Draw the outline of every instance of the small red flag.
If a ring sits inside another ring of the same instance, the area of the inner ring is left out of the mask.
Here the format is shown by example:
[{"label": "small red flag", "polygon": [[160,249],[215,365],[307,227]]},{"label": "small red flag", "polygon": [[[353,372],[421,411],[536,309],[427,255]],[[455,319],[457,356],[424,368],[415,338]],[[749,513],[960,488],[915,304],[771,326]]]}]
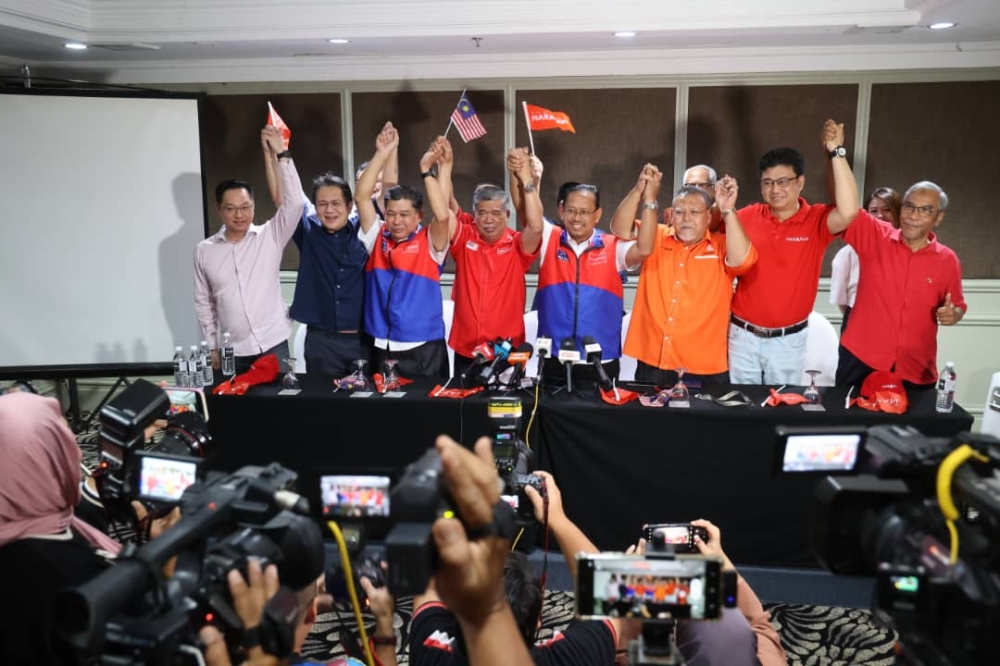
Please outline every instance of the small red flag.
[{"label": "small red flag", "polygon": [[288,151],[291,134],[291,130],[288,126],[278,114],[271,103],[268,101],[268,117],[267,124],[277,128],[281,131],[283,138],[283,148]]},{"label": "small red flag", "polygon": [[553,129],[575,133],[575,130],[569,117],[566,113],[550,110],[537,106],[526,104],[528,115],[529,128],[534,131]]}]

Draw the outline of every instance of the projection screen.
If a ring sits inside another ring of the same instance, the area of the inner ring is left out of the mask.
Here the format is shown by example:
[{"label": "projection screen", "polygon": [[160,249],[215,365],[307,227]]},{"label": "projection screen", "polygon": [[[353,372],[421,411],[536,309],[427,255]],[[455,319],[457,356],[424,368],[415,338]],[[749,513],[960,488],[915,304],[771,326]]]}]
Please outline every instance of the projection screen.
[{"label": "projection screen", "polygon": [[170,362],[175,344],[187,346],[201,341],[193,307],[193,257],[196,244],[206,236],[197,95],[109,96],[102,93],[70,94],[24,92],[0,94],[0,145],[4,146],[0,184],[0,319],[0,378],[66,377],[141,373]]}]

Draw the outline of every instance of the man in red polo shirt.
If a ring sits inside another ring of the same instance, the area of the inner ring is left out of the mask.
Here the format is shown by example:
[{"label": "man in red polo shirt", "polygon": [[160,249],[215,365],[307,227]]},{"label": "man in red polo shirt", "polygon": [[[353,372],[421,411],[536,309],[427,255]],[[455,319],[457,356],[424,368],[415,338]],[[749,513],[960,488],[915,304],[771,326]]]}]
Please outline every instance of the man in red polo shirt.
[{"label": "man in red polo shirt", "polygon": [[899,229],[862,211],[843,237],[858,253],[861,275],[850,325],[841,340],[836,381],[837,386],[860,386],[866,376],[875,370],[890,370],[911,385],[933,386],[937,378],[937,329],[939,325],[954,325],[961,320],[967,309],[962,290],[961,267],[956,254],[938,241],[933,230],[943,221],[949,198],[941,187],[931,181],[921,181],[911,186],[903,196]]},{"label": "man in red polo shirt", "polygon": [[[524,318],[526,295],[525,273],[536,258],[541,241],[542,227],[542,205],[532,177],[530,158],[525,148],[515,148],[510,151],[507,162],[512,186],[521,189],[526,219],[523,231],[515,231],[508,226],[509,210],[509,197],[503,189],[489,185],[477,187],[473,199],[474,224],[461,224],[452,212],[449,223],[450,250],[456,266],[452,295],[455,307],[448,345],[454,350],[454,376],[462,378],[473,362],[475,348],[482,343],[510,337],[514,348],[524,342]],[[438,179],[450,182],[453,165],[452,151],[447,140],[442,137]]]},{"label": "man in red polo shirt", "polygon": [[827,119],[823,129],[822,143],[831,160],[835,191],[835,205],[810,204],[800,195],[805,183],[803,155],[793,148],[777,148],[767,152],[758,163],[763,202],[740,209],[738,216],[759,256],[757,265],[739,278],[733,301],[728,338],[730,380],[736,384],[798,384],[802,375],[807,335],[807,319],[814,306],[823,256],[832,239],[846,228],[859,212],[857,186],[843,147],[843,125]]}]

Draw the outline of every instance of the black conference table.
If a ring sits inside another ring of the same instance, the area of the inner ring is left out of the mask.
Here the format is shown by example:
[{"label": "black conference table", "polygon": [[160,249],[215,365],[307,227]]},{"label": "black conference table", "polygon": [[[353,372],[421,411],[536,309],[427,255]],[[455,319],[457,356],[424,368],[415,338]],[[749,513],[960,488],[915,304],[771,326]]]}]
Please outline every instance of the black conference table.
[{"label": "black conference table", "polygon": [[[645,522],[682,522],[705,517],[722,527],[725,550],[736,563],[767,566],[816,566],[808,545],[808,523],[818,476],[773,474],[777,425],[870,425],[897,423],[913,425],[928,436],[949,436],[972,427],[973,418],[958,405],[950,415],[935,412],[933,391],[910,392],[908,413],[895,415],[844,407],[844,390],[823,387],[825,412],[807,412],[796,406],[759,407],[768,392],[765,386],[740,387],[754,402],[754,407],[725,407],[692,398],[690,409],[647,408],[635,401],[618,407],[604,403],[592,392],[542,394],[529,438],[541,469],[551,470],[559,484],[567,513],[601,550],[620,550],[636,540]],[[253,386],[245,396],[210,396],[210,429],[214,438],[213,468],[231,470],[243,465],[277,461],[299,473],[299,489],[318,507],[318,479],[323,474],[383,473],[394,477],[432,445],[438,434],[447,434],[470,448],[479,437],[493,432],[487,413],[487,396],[480,394],[461,400],[428,397],[436,381],[418,380],[404,388],[406,396],[355,398],[344,392],[333,392],[330,378],[301,374],[302,392],[294,396],[277,395],[280,386]],[[526,424],[532,407],[533,394],[520,392]],[[729,389],[712,391],[717,397]]]}]

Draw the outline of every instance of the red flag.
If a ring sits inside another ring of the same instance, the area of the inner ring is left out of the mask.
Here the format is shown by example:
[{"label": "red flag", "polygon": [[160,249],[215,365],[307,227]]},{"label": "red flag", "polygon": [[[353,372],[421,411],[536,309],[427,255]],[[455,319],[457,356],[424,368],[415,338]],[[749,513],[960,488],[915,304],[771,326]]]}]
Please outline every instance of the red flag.
[{"label": "red flag", "polygon": [[275,127],[281,131],[283,138],[283,148],[288,151],[291,134],[291,130],[275,110],[272,104],[268,101],[268,115],[267,124],[271,126]]},{"label": "red flag", "polygon": [[487,133],[473,108],[464,95],[463,95],[454,110],[451,119],[465,143],[482,136]]},{"label": "red flag", "polygon": [[534,131],[553,129],[575,133],[575,130],[569,117],[566,113],[550,110],[529,104],[526,104],[528,115],[529,128]]}]

